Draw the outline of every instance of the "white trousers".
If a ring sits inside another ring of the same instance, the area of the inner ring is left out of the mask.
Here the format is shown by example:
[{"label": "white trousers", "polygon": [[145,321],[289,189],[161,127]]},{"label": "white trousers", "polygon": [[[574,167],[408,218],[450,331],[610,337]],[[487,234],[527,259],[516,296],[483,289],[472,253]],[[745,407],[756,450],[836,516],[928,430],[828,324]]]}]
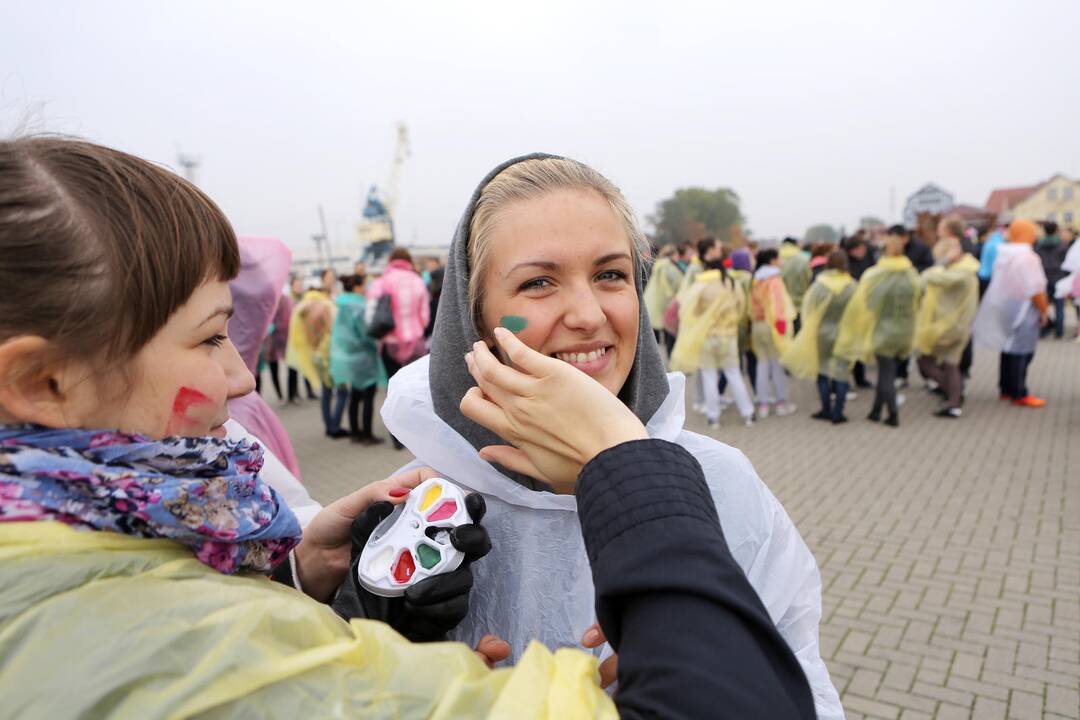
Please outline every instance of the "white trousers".
[{"label": "white trousers", "polygon": [[[718,369],[709,369],[701,368],[698,373],[702,383],[705,395],[706,417],[711,421],[718,421],[720,416],[720,397],[718,385],[719,373]],[[732,389],[736,406],[743,419],[753,416],[753,404],[741,372],[737,366],[732,368],[724,368],[723,372],[728,384]]]},{"label": "white trousers", "polygon": [[786,403],[787,378],[785,372],[778,359],[765,360],[759,357],[757,367],[757,382],[756,389],[760,404],[765,404],[772,394],[769,389],[775,390],[775,400],[777,404]]}]

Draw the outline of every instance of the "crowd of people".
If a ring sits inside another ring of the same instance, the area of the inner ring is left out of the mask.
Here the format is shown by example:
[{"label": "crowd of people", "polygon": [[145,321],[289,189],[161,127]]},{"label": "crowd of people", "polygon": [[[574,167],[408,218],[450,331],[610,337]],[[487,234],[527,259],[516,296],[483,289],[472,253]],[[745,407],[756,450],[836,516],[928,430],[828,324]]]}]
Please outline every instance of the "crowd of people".
[{"label": "crowd of people", "polygon": [[[786,512],[738,450],[683,428],[683,376],[666,372],[646,314],[642,271],[649,249],[624,196],[606,177],[574,160],[538,154],[509,160],[482,179],[454,236],[429,347],[430,293],[402,250],[371,284],[360,267],[336,288],[332,274],[285,297],[289,253],[278,240],[237,236],[218,207],[190,182],[136,156],[72,138],[38,137],[0,141],[0,561],[0,691],[12,716],[265,717],[381,715],[401,717],[694,717],[843,718],[839,698],[820,654],[821,580],[815,560]],[[301,378],[318,390],[329,435],[339,434],[343,405],[353,405],[352,436],[372,443],[358,414],[383,374],[394,375],[382,414],[388,430],[417,457],[391,478],[365,483],[362,459],[355,468],[359,489],[322,508],[300,482],[295,459],[274,450],[288,435],[255,388],[260,356],[295,369],[287,398],[299,396]],[[465,557],[459,569],[425,578],[391,599],[372,593],[357,580],[361,550],[378,524],[426,478],[446,477],[465,490],[469,521],[441,536]],[[759,307],[756,323],[777,323],[777,308]],[[756,302],[774,304],[782,289],[772,286]],[[731,367],[726,349],[717,348],[717,366]]]},{"label": "crowd of people", "polygon": [[[941,217],[931,244],[901,225],[860,231],[838,242],[802,243],[789,236],[778,247],[728,247],[713,237],[657,248],[644,297],[657,342],[666,348],[671,368],[691,375],[696,409],[711,428],[718,427],[723,409],[733,404],[745,424],[797,411],[787,395],[790,376],[816,382],[821,407],[810,417],[838,424],[849,422],[844,410],[856,387],[875,391],[868,420],[896,427],[913,356],[927,389],[942,398],[936,416],[955,419],[962,416],[966,384],[977,344],[1000,354],[999,383],[1002,401],[1037,409],[1047,402],[1030,391],[1026,378],[1040,337],[1063,337],[1068,306],[1080,316],[1080,249],[1074,228],[1020,218],[980,231],[953,216]],[[867,367],[877,367],[876,384],[867,380]]]},{"label": "crowd of people", "polygon": [[[911,357],[943,402],[942,417],[959,417],[972,336],[1001,353],[1002,395],[1019,406],[1041,406],[1025,385],[1039,335],[1055,331],[1077,293],[1080,262],[1072,233],[1018,219],[974,245],[962,224],[946,217],[931,248],[898,226],[876,238],[857,235],[837,247],[728,248],[713,239],[659,251],[645,284],[650,249],[624,196],[612,182],[581,162],[540,154],[510,159],[481,180],[453,237],[446,266],[418,272],[406,249],[394,250],[383,273],[372,281],[362,264],[340,280],[328,270],[313,289],[289,275],[289,250],[274,238],[238,237],[214,202],[187,181],[138,157],[83,141],[47,137],[0,141],[0,582],[0,695],[14,716],[251,717],[400,716],[843,718],[843,708],[820,652],[821,578],[816,561],[789,516],[741,451],[684,427],[685,376],[664,366],[689,373],[698,407],[715,427],[728,386],[743,423],[793,414],[788,376],[815,380],[823,406],[813,417],[842,424],[850,384],[866,385],[866,367],[878,367],[872,419],[898,424],[898,396]],[[440,536],[465,558],[459,568],[423,579],[392,598],[373,593],[359,581],[358,564],[369,536],[422,481],[446,477],[465,490],[468,521]],[[370,482],[357,462],[358,489],[323,508],[306,492],[286,430],[255,388],[264,362],[283,402],[319,397],[327,436],[373,446],[374,391],[392,377],[381,415],[396,444],[416,457],[391,478]],[[280,393],[280,362],[288,365],[287,391]]]},{"label": "crowd of people", "polygon": [[[254,370],[259,393],[263,373],[269,374],[279,401],[286,403],[301,403],[300,382],[302,378],[308,400],[319,400],[325,435],[332,439],[350,438],[352,442],[369,447],[386,441],[373,432],[376,393],[404,366],[427,353],[427,341],[433,328],[445,270],[439,257],[425,257],[423,271],[418,270],[408,249],[395,247],[379,276],[370,280],[366,262],[356,261],[352,273],[339,278],[332,268],[321,271],[316,286],[308,288],[302,276],[290,275],[287,291],[277,299],[277,309],[261,343],[258,366]],[[287,394],[281,393],[280,366],[283,360],[287,370]],[[394,437],[390,438],[398,450],[404,448]],[[341,427],[347,416],[348,429]]]}]

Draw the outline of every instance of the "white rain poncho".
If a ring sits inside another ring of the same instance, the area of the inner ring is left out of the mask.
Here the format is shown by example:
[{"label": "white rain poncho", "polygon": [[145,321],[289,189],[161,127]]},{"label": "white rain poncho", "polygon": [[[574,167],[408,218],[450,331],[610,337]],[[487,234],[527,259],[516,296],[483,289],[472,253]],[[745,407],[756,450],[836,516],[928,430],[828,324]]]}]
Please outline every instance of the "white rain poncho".
[{"label": "white rain poncho", "polygon": [[[533,491],[507,478],[480,458],[473,446],[435,414],[428,379],[428,358],[421,358],[394,375],[381,415],[387,427],[418,459],[404,469],[426,464],[465,489],[484,494],[488,509],[484,522],[492,539],[493,551],[471,567],[474,577],[469,616],[450,636],[473,646],[486,633],[501,635],[511,644],[515,660],[534,637],[550,648],[577,646],[582,632],[595,621],[593,584],[572,496]],[[789,517],[740,451],[717,441],[682,429],[684,422],[684,376],[669,374],[670,395],[646,426],[650,436],[677,442],[698,458],[711,489],[728,546],[800,662],[810,682],[820,719],[844,717],[838,696],[820,654],[818,632],[821,615],[821,582],[817,564]]]},{"label": "white rain poncho", "polygon": [[980,344],[1005,353],[1022,354],[1034,353],[1039,338],[1040,322],[1039,312],[1031,298],[1046,291],[1047,281],[1041,261],[1032,246],[1024,243],[1004,243],[999,247],[991,281],[976,316],[974,327],[974,339]]},{"label": "white rain poncho", "polygon": [[[484,494],[489,509],[484,521],[492,541],[492,552],[471,567],[475,581],[470,597],[470,613],[450,637],[473,644],[488,632],[508,640],[515,660],[533,638],[552,648],[577,645],[584,630],[595,621],[593,580],[581,536],[574,497],[552,494],[543,482],[492,465],[480,459],[478,449],[506,441],[465,417],[460,410],[461,397],[475,384],[462,357],[480,338],[470,303],[468,242],[473,212],[486,184],[501,171],[517,162],[559,160],[543,154],[511,160],[492,171],[476,190],[452,239],[429,356],[400,370],[392,380],[381,413],[387,428],[418,458],[415,464],[428,465],[463,488]],[[698,459],[709,483],[729,548],[802,665],[812,687],[820,717],[837,719],[844,714],[819,651],[818,630],[821,614],[821,582],[816,562],[778,501],[756,475],[748,460],[738,451],[715,440],[684,431],[684,376],[666,373],[646,312],[640,273],[635,273],[639,318],[635,358],[618,396],[647,427],[651,436],[679,443]]]}]

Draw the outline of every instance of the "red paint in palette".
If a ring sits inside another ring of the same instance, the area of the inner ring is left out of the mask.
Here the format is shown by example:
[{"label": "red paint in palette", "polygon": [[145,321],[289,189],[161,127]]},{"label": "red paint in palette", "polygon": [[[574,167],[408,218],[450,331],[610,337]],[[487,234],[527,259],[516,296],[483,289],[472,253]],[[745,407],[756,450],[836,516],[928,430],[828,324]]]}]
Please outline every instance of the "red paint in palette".
[{"label": "red paint in palette", "polygon": [[188,423],[187,412],[192,405],[211,402],[210,398],[197,390],[186,387],[181,387],[174,400],[171,417],[166,427],[166,435],[173,435]]}]

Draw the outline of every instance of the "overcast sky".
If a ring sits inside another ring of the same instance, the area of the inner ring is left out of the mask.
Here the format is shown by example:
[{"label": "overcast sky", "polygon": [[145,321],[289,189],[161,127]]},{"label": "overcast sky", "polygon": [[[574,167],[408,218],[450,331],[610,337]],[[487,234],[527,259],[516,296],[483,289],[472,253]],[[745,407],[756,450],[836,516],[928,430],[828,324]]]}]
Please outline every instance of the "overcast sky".
[{"label": "overcast sky", "polygon": [[[323,203],[335,249],[355,252],[352,237],[366,187],[388,177],[397,121],[408,123],[413,147],[400,181],[399,236],[405,243],[446,244],[474,186],[492,166],[509,157],[536,150],[565,154],[592,164],[621,186],[642,220],[680,185],[729,186],[740,195],[749,227],[759,238],[801,233],[817,221],[852,227],[863,214],[898,220],[905,197],[929,180],[945,186],[962,202],[982,204],[993,187],[1034,183],[1057,172],[1080,177],[1080,2],[904,0],[756,2],[434,2],[55,2],[8,2],[0,15],[0,129],[70,132],[176,167],[177,149],[202,157],[197,182],[223,207],[239,233],[279,236],[306,253],[318,228],[316,204]],[[890,188],[897,196],[890,215]]]}]

